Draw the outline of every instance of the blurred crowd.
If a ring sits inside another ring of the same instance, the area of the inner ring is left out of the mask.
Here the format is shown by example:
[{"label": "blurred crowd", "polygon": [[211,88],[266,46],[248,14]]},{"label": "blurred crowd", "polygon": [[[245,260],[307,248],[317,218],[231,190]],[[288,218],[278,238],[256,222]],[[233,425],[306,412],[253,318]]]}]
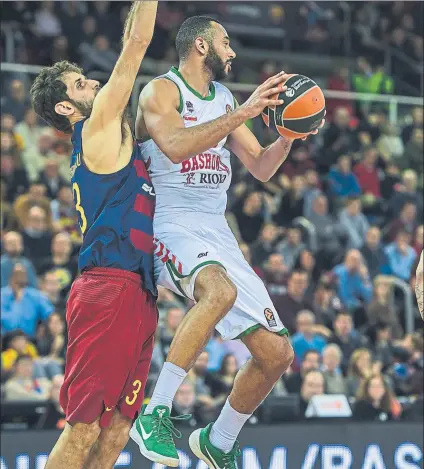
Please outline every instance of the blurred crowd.
[{"label": "blurred crowd", "polygon": [[[312,396],[323,394],[345,394],[353,403],[353,418],[369,420],[401,419],[410,414],[402,398],[410,403],[423,394],[423,352],[422,323],[413,301],[415,333],[405,333],[407,323],[404,288],[413,292],[415,270],[423,245],[423,109],[411,108],[396,125],[389,122],[387,109],[333,100],[328,102],[328,120],[320,136],[295,142],[287,160],[270,181],[263,183],[255,180],[233,157],[233,183],[229,193],[227,219],[247,260],[267,287],[281,319],[289,331],[297,359],[272,392],[271,397],[298,396],[301,419]],[[28,97],[28,79],[14,78],[2,87],[1,144],[1,401],[46,403],[43,426],[62,428],[65,418],[58,402],[67,345],[65,315],[66,300],[77,273],[77,258],[81,238],[70,185],[69,160],[71,149],[69,137],[46,127],[31,109]],[[24,34],[35,49],[26,58],[34,63],[47,64],[65,58],[78,61],[88,68],[112,67],[117,57],[110,44],[117,44],[127,6],[115,2],[122,13],[115,15],[109,2],[43,2],[41,7],[23,9],[24,2],[14,2],[10,20],[25,22]],[[192,426],[212,420],[226,400],[238,370],[250,356],[241,341],[223,342],[217,334],[212,338],[176,395],[175,414],[192,413]],[[148,399],[178,325],[191,305],[167,290],[159,289],[160,318],[147,392]],[[182,19],[180,11],[169,3],[158,20],[158,31],[175,29]],[[250,123],[262,145],[272,142],[276,136],[257,119]],[[175,63],[175,52],[169,48],[168,36],[158,34],[154,41],[163,41],[162,55],[148,59],[158,65],[165,56]],[[332,78],[336,89],[345,77],[343,69]],[[252,417],[251,424],[264,418],[260,412]],[[265,79],[268,67],[258,79]],[[17,413],[11,421],[22,420]],[[357,86],[365,85],[358,77]]]}]

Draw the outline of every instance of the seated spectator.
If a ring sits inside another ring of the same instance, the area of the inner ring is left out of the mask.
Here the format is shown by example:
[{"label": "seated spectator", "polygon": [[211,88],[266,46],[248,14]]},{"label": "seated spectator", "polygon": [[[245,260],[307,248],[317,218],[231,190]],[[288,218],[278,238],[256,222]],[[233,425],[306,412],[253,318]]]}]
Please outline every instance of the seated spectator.
[{"label": "seated spectator", "polygon": [[417,227],[416,218],[417,213],[417,209],[416,205],[410,202],[406,202],[402,208],[400,212],[399,217],[394,219],[385,229],[386,234],[385,237],[389,242],[395,240],[399,231],[405,231],[412,235],[414,234]]},{"label": "seated spectator", "polygon": [[321,370],[324,376],[325,382],[325,388],[326,394],[347,394],[347,385],[341,368],[342,352],[340,348],[335,344],[329,344],[324,347],[322,354],[322,358],[323,364]]},{"label": "seated spectator", "polygon": [[296,176],[292,179],[290,190],[283,195],[281,202],[277,211],[273,217],[273,221],[279,226],[288,226],[295,218],[303,216],[304,204],[304,200],[305,180],[303,176]]},{"label": "seated spectator", "polygon": [[310,158],[310,150],[308,144],[300,140],[296,140],[293,145],[288,158],[284,165],[281,166],[281,171],[291,179],[292,179],[296,176],[305,176],[306,171],[313,169],[315,169],[315,165],[314,161]]},{"label": "seated spectator", "polygon": [[15,364],[18,357],[22,355],[26,355],[34,359],[38,358],[38,353],[36,347],[32,343],[28,341],[26,334],[21,329],[17,329],[5,335],[3,339],[4,345],[4,350],[1,354],[2,369],[5,371],[11,370]]},{"label": "seated spectator", "polygon": [[371,327],[375,326],[380,323],[390,326],[394,338],[398,339],[403,336],[403,330],[398,318],[399,315],[394,303],[393,290],[393,282],[391,278],[386,276],[378,276],[374,278],[373,298],[367,308],[367,316],[368,318],[367,325]]},{"label": "seated spectator", "polygon": [[52,380],[52,385],[51,390],[50,401],[47,407],[46,412],[46,419],[44,420],[43,429],[54,429],[63,430],[65,426],[66,422],[65,418],[65,414],[61,406],[59,401],[60,395],[60,390],[63,384],[64,380],[64,375],[56,375]]},{"label": "seated spectator", "polygon": [[362,205],[359,197],[349,197],[346,203],[346,207],[341,212],[339,216],[340,222],[346,230],[348,239],[347,246],[348,249],[361,249],[363,245],[366,234],[369,228],[369,224],[367,219],[361,211]]},{"label": "seated spectator", "polygon": [[309,220],[314,226],[317,238],[318,247],[319,251],[316,257],[319,268],[325,270],[332,267],[340,258],[343,251],[343,241],[346,235],[344,228],[333,219],[328,210],[328,200],[326,196],[321,194],[314,200],[311,215]]},{"label": "seated spectator", "polygon": [[28,96],[26,92],[24,82],[18,79],[15,79],[10,82],[10,86],[8,96],[2,100],[2,114],[12,114],[15,118],[18,123],[22,121],[25,115],[25,111],[30,105]]},{"label": "seated spectator", "polygon": [[253,192],[248,195],[247,198],[243,199],[236,203],[232,210],[237,220],[243,241],[249,244],[256,240],[264,223],[264,219],[263,198],[261,192]]},{"label": "seated spectator", "polygon": [[13,374],[4,385],[4,398],[5,402],[22,401],[45,401],[49,399],[51,390],[51,382],[45,378],[34,379],[34,374],[33,359],[29,356],[25,355],[21,355],[16,360]]},{"label": "seated spectator", "polygon": [[293,271],[290,275],[287,284],[287,291],[285,294],[277,296],[271,294],[271,298],[279,315],[285,326],[292,334],[296,328],[296,315],[302,310],[313,310],[309,300],[305,297],[305,293],[308,287],[308,277],[306,272],[300,271]]},{"label": "seated spectator", "polygon": [[354,174],[356,175],[362,194],[373,197],[373,200],[377,200],[381,197],[380,184],[380,180],[377,166],[378,158],[378,152],[375,147],[371,146],[364,151],[363,160],[354,167]]},{"label": "seated spectator", "polygon": [[9,284],[10,285],[1,289],[1,321],[2,333],[12,332],[15,329],[21,329],[30,337],[34,337],[38,322],[46,320],[53,311],[53,306],[46,296],[37,289],[27,286],[27,274],[24,266],[20,264],[15,264]]},{"label": "seated spectator", "polygon": [[384,179],[382,180],[380,185],[382,197],[386,201],[390,200],[393,196],[399,185],[401,181],[400,172],[399,166],[391,162],[388,162],[385,169]]},{"label": "seated spectator", "polygon": [[354,196],[359,196],[361,192],[357,179],[351,168],[351,157],[348,155],[343,155],[338,158],[336,166],[331,169],[328,176],[328,181],[330,196],[339,199]]},{"label": "seated spectator", "polygon": [[278,297],[285,294],[287,281],[289,272],[289,268],[285,265],[283,255],[276,253],[272,253],[269,257],[267,261],[264,266],[264,281],[267,287],[269,294]]},{"label": "seated spectator", "polygon": [[400,417],[401,411],[401,407],[389,388],[382,375],[377,373],[373,373],[364,379],[356,396],[356,401],[353,408],[353,419],[363,421],[385,421]]},{"label": "seated spectator", "polygon": [[214,375],[214,380],[210,382],[211,392],[213,397],[220,397],[226,399],[232,390],[235,378],[238,371],[238,364],[236,358],[233,354],[226,354],[223,358],[221,366],[219,372]]},{"label": "seated spectator", "polygon": [[386,245],[385,251],[389,260],[389,264],[392,274],[404,281],[408,282],[412,273],[412,268],[416,259],[417,255],[414,249],[409,244],[411,240],[411,235],[405,231],[398,231],[395,241],[387,246]]},{"label": "seated spectator", "polygon": [[14,201],[16,197],[26,192],[29,187],[29,181],[25,169],[23,168],[19,157],[3,150],[1,156],[1,176],[3,180],[7,182],[7,189],[5,192],[5,198],[9,201]]},{"label": "seated spectator", "polygon": [[40,172],[38,179],[41,183],[45,185],[47,189],[47,196],[51,199],[56,199],[61,188],[67,185],[67,181],[66,181],[60,176],[59,169],[59,165],[56,157],[52,157],[45,159],[42,172]]},{"label": "seated spectator", "polygon": [[393,359],[392,331],[392,327],[388,324],[382,322],[377,324],[371,328],[371,334],[373,337],[373,350],[374,356],[376,361],[381,363],[382,369],[385,372],[392,363]]},{"label": "seated spectator", "polygon": [[353,353],[350,359],[349,366],[347,373],[347,378],[348,396],[355,396],[357,393],[359,388],[363,381],[374,373],[380,372],[381,368],[381,363],[372,361],[372,356],[370,351],[366,348],[358,348]]},{"label": "seated spectator", "polygon": [[319,370],[320,366],[320,361],[321,357],[319,352],[315,350],[308,350],[305,354],[301,363],[299,372],[290,372],[283,375],[283,379],[287,392],[293,394],[299,394],[302,384],[304,378],[307,373],[312,370]]},{"label": "seated spectator", "polygon": [[[33,149],[37,147],[39,139],[44,129],[39,123],[38,117],[32,107],[28,107],[25,112],[24,120],[17,124],[15,128],[16,134],[22,138],[24,145],[24,149]],[[31,179],[37,177],[39,167],[34,173],[34,175],[31,171]],[[30,172],[29,167],[26,171]]]},{"label": "seated spectator", "polygon": [[305,417],[305,413],[311,400],[315,396],[317,396],[325,394],[325,380],[324,376],[322,372],[318,370],[311,370],[306,373],[304,378],[302,384],[300,392],[300,417],[303,418]]},{"label": "seated spectator", "polygon": [[313,293],[315,290],[317,281],[319,277],[319,270],[317,267],[315,258],[311,251],[306,249],[305,245],[304,247],[296,259],[293,268],[295,270],[300,270],[305,271],[308,275],[309,284],[309,288],[307,291],[307,296],[312,297]]},{"label": "seated spectator", "polygon": [[[413,108],[411,113],[412,121],[410,124],[404,127],[401,134],[405,146],[411,139],[415,130],[417,129],[422,130],[423,124],[423,110],[421,106]],[[411,168],[411,165],[407,166]]]},{"label": "seated spectator", "polygon": [[280,230],[277,226],[272,223],[266,223],[263,227],[260,234],[258,238],[252,245],[252,261],[254,265],[261,266],[268,258],[274,251],[275,245],[278,240]]},{"label": "seated spectator", "polygon": [[62,298],[66,298],[71,288],[72,283],[78,273],[78,263],[76,258],[72,256],[72,242],[69,234],[61,232],[55,235],[51,244],[51,256],[48,256],[40,265],[38,270],[41,275],[43,275],[48,272],[54,272],[58,278],[61,288],[60,293]]},{"label": "seated spectator", "polygon": [[305,174],[305,180],[303,217],[309,219],[311,213],[314,200],[322,193],[322,185],[317,171],[313,170],[308,170]]},{"label": "seated spectator", "polygon": [[190,379],[186,378],[177,390],[173,404],[173,412],[177,417],[182,416],[191,415],[190,419],[185,418],[179,421],[179,425],[195,427],[204,422],[201,410],[201,406],[197,400],[196,396],[195,387],[193,383]]},{"label": "seated spectator", "polygon": [[405,151],[402,157],[399,161],[399,165],[401,169],[405,169],[412,168],[417,171],[419,178],[419,184],[421,189],[423,184],[422,180],[424,171],[423,164],[423,159],[420,157],[423,153],[423,144],[424,136],[422,127],[414,130],[411,139],[406,146]]},{"label": "seated spectator", "polygon": [[179,326],[185,315],[185,311],[177,307],[173,307],[168,310],[165,322],[159,329],[158,337],[161,348],[162,353],[164,360],[167,357],[171,343]]},{"label": "seated spectator", "polygon": [[81,232],[77,227],[77,217],[72,192],[71,188],[68,186],[62,186],[59,190],[56,199],[51,201],[52,220],[55,231],[65,231],[69,233],[73,242],[79,244],[81,241]]},{"label": "seated spectator", "polygon": [[302,243],[302,236],[301,232],[298,228],[294,227],[289,227],[287,231],[286,238],[280,243],[276,247],[276,251],[283,256],[285,264],[289,270],[292,270],[297,259],[302,252],[306,247],[304,243]]},{"label": "seated spectator", "polygon": [[371,279],[380,274],[390,275],[391,271],[388,258],[381,243],[381,232],[379,228],[375,226],[371,226],[366,234],[365,242],[361,249],[362,256],[367,265]]},{"label": "seated spectator", "polygon": [[119,56],[117,52],[112,49],[110,45],[109,40],[106,35],[98,35],[94,40],[92,44],[82,43],[79,48],[79,52],[81,55],[81,64],[84,70],[92,71],[95,70],[99,70],[110,73],[113,69]]},{"label": "seated spectator", "polygon": [[[403,172],[401,178],[401,182],[395,188],[396,190],[389,202],[389,208],[392,216],[397,216],[403,209],[407,203],[415,205],[420,220],[422,221],[422,212],[423,204],[422,195],[417,191],[418,187],[418,178],[417,173],[413,170],[408,169]],[[409,224],[412,221],[408,220]]]},{"label": "seated spectator", "polygon": [[23,253],[23,242],[22,235],[17,232],[9,232],[4,235],[3,242],[4,253],[1,257],[1,286],[2,288],[8,285],[12,274],[13,268],[16,264],[22,264],[26,270],[28,278],[28,286],[36,288],[37,286],[37,279],[34,267],[31,261],[22,255]]},{"label": "seated spectator", "polygon": [[333,270],[338,282],[338,294],[343,304],[349,311],[353,311],[362,305],[370,302],[372,294],[372,285],[370,281],[368,270],[359,251],[355,250],[350,250],[346,255],[344,263],[336,266]]},{"label": "seated spectator", "polygon": [[13,209],[20,229],[24,229],[28,221],[29,210],[33,207],[42,207],[45,211],[47,215],[47,220],[48,226],[52,226],[50,202],[49,199],[45,196],[46,192],[46,187],[38,181],[31,184],[28,193],[18,196],[14,203]]},{"label": "seated spectator", "polygon": [[55,311],[59,312],[60,314],[65,315],[66,309],[66,304],[67,298],[63,297],[61,293],[61,283],[59,277],[55,271],[48,271],[41,277],[40,284],[40,291],[46,296],[53,306]]},{"label": "seated spectator", "polygon": [[53,312],[47,320],[46,324],[42,324],[37,332],[36,341],[38,350],[41,357],[48,357],[62,368],[65,362],[66,348],[66,342],[65,323],[63,317],[56,312]]},{"label": "seated spectator", "polygon": [[205,348],[209,355],[208,366],[208,372],[218,372],[221,368],[223,359],[226,355],[225,347],[224,342],[219,333],[215,329],[213,334]]},{"label": "seated spectator", "polygon": [[396,161],[403,158],[404,146],[401,137],[399,136],[399,132],[398,128],[390,123],[386,123],[383,127],[382,134],[376,143],[377,148],[384,159],[389,161],[393,159]]},{"label": "seated spectator", "polygon": [[334,343],[339,346],[343,353],[342,364],[342,368],[345,373],[347,367],[353,353],[357,349],[367,345],[366,339],[353,328],[353,321],[350,315],[345,312],[340,312],[336,317],[333,325],[334,331],[333,335],[328,339],[328,343]]},{"label": "seated spectator", "polygon": [[327,343],[325,337],[327,330],[323,335],[321,327],[315,324],[315,316],[311,311],[303,310],[298,313],[296,320],[296,333],[292,336],[291,341],[295,354],[297,362],[301,363],[306,352],[310,350],[315,350],[321,353]]},{"label": "seated spectator", "polygon": [[342,304],[336,293],[335,286],[328,276],[322,276],[319,281],[314,293],[313,302],[313,310],[315,313],[317,323],[325,326],[332,330],[332,326],[337,314],[342,310]]},{"label": "seated spectator", "polygon": [[28,218],[24,227],[23,238],[25,251],[30,259],[34,264],[35,268],[39,269],[40,266],[50,254],[52,239],[52,233],[49,228],[47,214],[42,207],[33,206],[28,213]]}]

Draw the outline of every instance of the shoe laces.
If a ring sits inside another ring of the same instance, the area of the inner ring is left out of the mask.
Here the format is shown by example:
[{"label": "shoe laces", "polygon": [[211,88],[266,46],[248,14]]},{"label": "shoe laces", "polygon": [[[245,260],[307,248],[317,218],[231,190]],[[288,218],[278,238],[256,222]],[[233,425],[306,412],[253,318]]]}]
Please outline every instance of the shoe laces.
[{"label": "shoe laces", "polygon": [[229,453],[225,453],[222,457],[222,458],[224,465],[224,469],[237,469],[237,459],[241,454],[240,446],[238,441],[236,441],[233,448]]},{"label": "shoe laces", "polygon": [[190,414],[174,417],[166,416],[162,416],[154,417],[153,424],[154,430],[157,436],[157,441],[161,443],[170,444],[174,444],[173,437],[178,438],[178,439],[182,438],[182,433],[174,426],[174,422],[189,420],[193,416]]}]

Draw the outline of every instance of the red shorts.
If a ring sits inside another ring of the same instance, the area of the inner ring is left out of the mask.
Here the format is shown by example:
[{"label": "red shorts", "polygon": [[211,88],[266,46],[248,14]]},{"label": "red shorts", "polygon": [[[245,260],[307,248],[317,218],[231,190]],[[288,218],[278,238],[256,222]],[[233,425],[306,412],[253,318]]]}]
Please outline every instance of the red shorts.
[{"label": "red shorts", "polygon": [[65,412],[67,421],[71,424],[80,423],[91,423],[100,417],[100,427],[109,426],[115,408],[119,409],[122,415],[134,419],[142,406],[145,387],[150,366],[158,317],[155,299],[151,293],[143,289],[139,274],[111,268],[95,268],[83,273],[73,284],[68,301],[66,317],[68,332],[68,345],[66,357],[65,380],[60,393],[60,403]]}]

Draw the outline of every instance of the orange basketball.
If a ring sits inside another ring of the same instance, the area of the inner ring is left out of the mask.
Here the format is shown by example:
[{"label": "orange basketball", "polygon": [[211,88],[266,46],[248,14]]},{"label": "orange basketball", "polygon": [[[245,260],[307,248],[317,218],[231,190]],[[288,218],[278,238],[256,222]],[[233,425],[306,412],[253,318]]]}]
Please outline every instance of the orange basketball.
[{"label": "orange basketball", "polygon": [[280,136],[295,139],[303,138],[312,131],[318,128],[325,114],[325,99],[322,91],[318,85],[312,80],[304,75],[290,75],[285,83],[287,90],[279,94],[278,99],[285,100],[282,105],[265,108],[262,113],[262,118],[267,126],[276,130]]}]

